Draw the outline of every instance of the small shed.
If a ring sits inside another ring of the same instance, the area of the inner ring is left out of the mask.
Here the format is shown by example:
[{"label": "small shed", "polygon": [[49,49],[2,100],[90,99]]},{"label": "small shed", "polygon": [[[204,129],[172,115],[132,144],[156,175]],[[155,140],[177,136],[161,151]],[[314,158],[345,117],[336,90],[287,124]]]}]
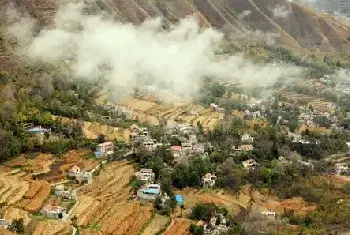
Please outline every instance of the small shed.
[{"label": "small shed", "polygon": [[180,195],[175,195],[175,198],[178,205],[183,205],[184,201],[182,196]]}]

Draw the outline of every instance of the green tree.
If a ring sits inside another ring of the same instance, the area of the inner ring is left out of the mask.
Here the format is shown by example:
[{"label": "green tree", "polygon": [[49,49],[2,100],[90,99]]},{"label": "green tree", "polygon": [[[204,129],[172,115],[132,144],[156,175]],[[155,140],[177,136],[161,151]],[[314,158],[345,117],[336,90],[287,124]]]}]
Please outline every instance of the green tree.
[{"label": "green tree", "polygon": [[192,209],[190,216],[191,219],[196,220],[203,220],[207,222],[209,222],[212,217],[215,216],[216,213],[220,212],[220,208],[213,203],[197,203]]},{"label": "green tree", "polygon": [[10,230],[16,233],[24,233],[24,228],[25,230],[23,218],[19,218],[21,219],[14,219],[11,224],[9,228],[9,230]]},{"label": "green tree", "polygon": [[191,224],[190,227],[190,233],[194,234],[195,235],[204,235],[204,228],[203,226],[199,226],[194,224]]}]

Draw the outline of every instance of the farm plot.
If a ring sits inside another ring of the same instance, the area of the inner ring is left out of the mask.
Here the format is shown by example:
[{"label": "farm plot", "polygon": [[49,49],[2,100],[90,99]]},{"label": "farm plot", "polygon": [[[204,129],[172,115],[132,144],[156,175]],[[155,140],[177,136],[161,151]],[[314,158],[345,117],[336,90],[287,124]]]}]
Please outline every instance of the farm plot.
[{"label": "farm plot", "polygon": [[128,133],[124,133],[128,130],[122,128],[106,125],[100,124],[96,122],[85,122],[87,121],[82,122],[75,119],[70,119],[65,117],[53,116],[54,118],[59,119],[64,123],[67,124],[75,124],[79,123],[83,127],[81,127],[85,138],[90,139],[97,139],[99,135],[105,135],[107,139],[114,139],[124,141],[128,141]]},{"label": "farm plot", "polygon": [[156,234],[167,225],[169,218],[162,216],[158,214],[157,213],[145,229],[142,234],[143,235],[152,235]]},{"label": "farm plot", "polygon": [[78,225],[82,230],[82,234],[138,234],[142,227],[151,217],[151,207],[142,206],[139,202],[128,202],[130,195],[130,188],[128,185],[130,178],[134,172],[133,167],[126,161],[121,161],[119,162],[115,162],[105,166],[101,171],[99,176],[95,177],[93,183],[84,187],[78,191],[77,205],[71,216],[76,216]]},{"label": "farm plot", "polygon": [[201,106],[192,104],[191,102],[178,102],[170,104],[159,104],[155,102],[146,100],[136,99],[129,99],[122,104],[122,105],[129,109],[133,110],[135,116],[137,116],[140,121],[144,122],[148,122],[158,126],[160,118],[164,118],[170,121],[182,122],[189,123],[196,125],[198,120],[202,124],[205,129],[213,129],[218,122],[223,119],[223,114],[217,112],[213,112],[209,109],[205,109]]},{"label": "farm plot", "polygon": [[234,215],[237,216],[241,214],[241,213],[245,213],[246,209],[248,206],[250,199],[246,199],[246,195],[242,193],[239,195],[232,195],[223,191],[200,191],[193,189],[186,189],[175,192],[183,196],[185,203],[186,210],[185,215],[190,215],[190,209],[197,203],[214,203],[227,209]]},{"label": "farm plot", "polygon": [[50,219],[48,220],[41,220],[37,225],[35,229],[32,234],[35,235],[49,235],[60,234],[65,235],[72,234],[72,229],[69,223],[57,220]]},{"label": "farm plot", "polygon": [[49,183],[45,181],[31,181],[30,184],[29,190],[27,191],[23,197],[25,199],[22,199],[18,204],[17,202],[17,207],[22,208],[32,213],[38,212],[41,208],[45,200],[49,197],[51,189]]},{"label": "farm plot", "polygon": [[191,220],[183,218],[174,218],[171,224],[167,230],[165,234],[168,235],[185,235],[190,234],[189,230],[191,222]]},{"label": "farm plot", "polygon": [[65,154],[61,159],[56,161],[50,167],[50,171],[45,174],[39,175],[38,174],[37,179],[48,181],[50,183],[55,183],[61,181],[65,179],[68,171],[69,171],[69,169],[75,165],[79,166],[82,170],[87,171],[88,171],[94,168],[99,164],[98,161],[94,160],[90,158],[86,158],[87,155],[91,154],[91,151],[83,150],[72,150]]},{"label": "farm plot", "polygon": [[29,212],[26,211],[12,206],[9,206],[3,210],[3,219],[9,220],[18,219],[22,218],[24,222],[25,227],[31,220],[29,213]]},{"label": "farm plot", "polygon": [[9,174],[5,174],[0,177],[0,203],[4,203],[6,205],[12,205],[14,204],[22,198],[25,194],[29,187],[29,183],[22,179],[22,177],[26,174],[24,173],[18,173],[20,174],[15,174],[13,175]]},{"label": "farm plot", "polygon": [[52,154],[40,154],[33,159],[28,159],[28,163],[23,169],[24,171],[29,172],[35,174],[41,174],[46,173],[50,171],[50,167],[51,165],[54,161],[53,156]]}]

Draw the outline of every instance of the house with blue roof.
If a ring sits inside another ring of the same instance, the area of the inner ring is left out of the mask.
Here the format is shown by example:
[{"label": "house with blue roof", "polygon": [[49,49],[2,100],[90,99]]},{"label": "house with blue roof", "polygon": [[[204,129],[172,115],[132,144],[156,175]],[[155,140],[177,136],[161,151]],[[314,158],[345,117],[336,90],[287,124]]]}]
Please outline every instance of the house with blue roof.
[{"label": "house with blue roof", "polygon": [[181,195],[177,194],[176,196],[175,194],[175,199],[178,205],[183,205],[184,203],[183,197]]},{"label": "house with blue roof", "polygon": [[161,188],[159,184],[149,184],[144,187],[138,190],[137,192],[137,196],[139,199],[146,200],[155,200],[157,196],[160,196],[161,194]]}]

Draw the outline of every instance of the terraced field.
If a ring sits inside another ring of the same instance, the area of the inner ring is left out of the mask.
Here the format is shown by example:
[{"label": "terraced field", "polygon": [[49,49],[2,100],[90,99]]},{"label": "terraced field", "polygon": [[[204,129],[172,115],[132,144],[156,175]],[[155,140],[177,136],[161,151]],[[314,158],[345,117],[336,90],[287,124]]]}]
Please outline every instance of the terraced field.
[{"label": "terraced field", "polygon": [[321,112],[325,112],[334,113],[334,109],[333,111],[331,107],[330,109],[331,102],[329,102],[325,100],[320,98],[316,98],[312,96],[305,95],[293,92],[282,90],[284,91],[280,91],[280,93],[284,99],[285,98],[288,102],[293,103],[306,103],[314,108],[314,110]]},{"label": "terraced field", "polygon": [[15,204],[22,199],[22,198],[26,193],[29,188],[29,183],[22,178],[27,174],[22,172],[21,173],[13,174],[5,174],[1,175],[0,180],[0,203],[4,203],[4,204],[9,206]]},{"label": "terraced field", "polygon": [[50,185],[47,181],[42,181],[36,180],[38,181],[31,181],[30,184],[29,191],[28,189],[24,195],[23,194],[23,198],[19,203],[18,201],[17,207],[22,208],[29,212],[34,213],[39,211],[43,205],[44,201],[49,197],[50,193],[51,190]]},{"label": "terraced field", "polygon": [[128,202],[130,195],[130,188],[128,185],[130,178],[134,172],[133,167],[126,161],[119,162],[115,162],[105,166],[99,176],[95,177],[93,183],[78,191],[78,203],[76,208],[72,215],[77,217],[78,226],[82,226],[82,234],[138,234],[143,226],[151,219],[151,206],[143,206],[138,202]]},{"label": "terraced field", "polygon": [[168,235],[186,235],[190,234],[189,229],[191,222],[189,219],[181,218],[175,218],[169,227],[165,234]]},{"label": "terraced field", "polygon": [[32,234],[35,235],[46,235],[65,234],[72,234],[72,230],[71,226],[67,223],[61,221],[55,220],[45,220],[39,222]]},{"label": "terraced field", "polygon": [[172,122],[189,123],[195,125],[197,125],[198,120],[202,124],[205,129],[213,129],[218,122],[224,118],[224,114],[216,112],[211,111],[210,109],[206,109],[199,105],[195,105],[190,102],[176,102],[169,104],[160,104],[152,100],[148,100],[148,97],[143,99],[128,99],[124,101],[121,105],[129,109],[133,110],[134,116],[137,117],[141,121],[148,122],[154,125],[158,125],[160,119],[165,119],[169,122],[174,121]]},{"label": "terraced field", "polygon": [[[104,135],[109,139],[115,139],[124,141],[128,141],[129,139],[129,131],[125,129],[111,126],[107,125],[103,125],[96,122],[89,122],[83,121],[85,122],[81,122],[82,126],[82,130],[85,138],[90,139],[97,139],[99,135]],[[66,118],[67,117],[59,117],[55,116],[55,118],[59,118],[62,122],[67,124],[78,123],[78,120]]]}]

